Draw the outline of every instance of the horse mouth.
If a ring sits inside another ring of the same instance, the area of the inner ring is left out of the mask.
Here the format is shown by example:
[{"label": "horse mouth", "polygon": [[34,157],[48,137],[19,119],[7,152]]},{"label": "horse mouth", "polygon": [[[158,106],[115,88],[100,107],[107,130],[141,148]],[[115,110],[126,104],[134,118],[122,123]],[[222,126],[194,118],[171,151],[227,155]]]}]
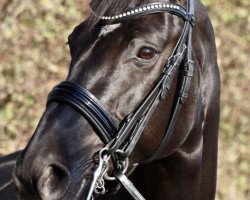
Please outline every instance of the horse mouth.
[{"label": "horse mouth", "polygon": [[[85,199],[88,197],[90,190],[91,185],[93,181],[93,177],[96,169],[97,169],[98,165],[98,158],[97,160],[95,155],[93,158],[94,162],[92,160],[92,165],[86,170],[84,172],[83,178],[80,184],[80,186],[77,193],[76,194],[74,200],[78,200]],[[121,184],[116,180],[111,181],[104,178],[103,179],[103,183],[102,188],[98,188],[98,187],[95,188],[95,192],[92,195],[93,199],[94,199],[102,195],[111,195],[116,193],[120,190],[121,186]]]}]

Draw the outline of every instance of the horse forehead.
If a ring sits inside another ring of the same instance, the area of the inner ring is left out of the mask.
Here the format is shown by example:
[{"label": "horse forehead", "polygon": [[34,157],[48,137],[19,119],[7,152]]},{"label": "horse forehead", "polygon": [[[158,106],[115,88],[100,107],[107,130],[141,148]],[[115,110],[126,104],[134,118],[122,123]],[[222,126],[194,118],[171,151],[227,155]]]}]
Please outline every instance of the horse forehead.
[{"label": "horse forehead", "polygon": [[114,31],[120,27],[121,27],[121,23],[117,23],[115,24],[110,24],[106,25],[103,27],[102,27],[100,32],[99,37],[105,36],[110,33]]}]

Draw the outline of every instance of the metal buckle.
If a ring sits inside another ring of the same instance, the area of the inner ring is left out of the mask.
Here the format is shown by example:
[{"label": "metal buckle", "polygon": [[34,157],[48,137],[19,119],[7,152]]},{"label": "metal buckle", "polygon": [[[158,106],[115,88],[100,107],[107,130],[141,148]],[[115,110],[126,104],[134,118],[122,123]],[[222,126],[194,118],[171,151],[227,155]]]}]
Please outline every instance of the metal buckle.
[{"label": "metal buckle", "polygon": [[196,20],[195,16],[191,13],[187,13],[186,16],[186,20],[188,20],[192,26],[192,28],[195,24]]},{"label": "metal buckle", "polygon": [[[128,169],[129,165],[129,158],[124,159],[126,160],[118,160],[117,166],[117,170],[121,171],[122,173],[126,173]],[[117,178],[113,176],[109,176],[108,173],[105,173],[104,175],[104,179],[110,181],[115,181]],[[123,150],[118,149],[115,153],[117,154],[121,154],[121,155],[125,153]]]},{"label": "metal buckle", "polygon": [[91,184],[90,187],[86,200],[92,200],[93,198],[93,193],[102,194],[104,194],[106,191],[105,186],[105,182],[103,178],[104,174],[108,169],[108,160],[110,159],[110,155],[106,153],[108,153],[108,148],[103,148],[99,153],[99,162],[98,166],[94,172],[93,175],[93,179]]}]

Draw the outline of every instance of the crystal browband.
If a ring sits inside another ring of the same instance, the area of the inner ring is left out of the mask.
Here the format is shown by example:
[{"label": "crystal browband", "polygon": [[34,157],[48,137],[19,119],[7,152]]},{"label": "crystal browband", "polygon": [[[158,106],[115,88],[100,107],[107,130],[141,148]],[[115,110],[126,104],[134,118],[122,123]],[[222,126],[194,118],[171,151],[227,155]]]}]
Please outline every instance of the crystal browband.
[{"label": "crystal browband", "polygon": [[[184,8],[180,6],[175,4],[163,3],[152,3],[154,4],[149,4],[144,6],[138,7],[129,11],[122,13],[118,15],[110,16],[104,16],[100,19],[105,20],[113,20],[120,19],[135,15],[140,14],[144,12],[156,11],[156,9],[159,9],[159,11],[169,10],[169,11],[173,10],[178,11],[180,10],[180,15],[183,15],[181,14],[184,10],[184,13],[186,13]],[[184,18],[187,16],[183,16]]]}]

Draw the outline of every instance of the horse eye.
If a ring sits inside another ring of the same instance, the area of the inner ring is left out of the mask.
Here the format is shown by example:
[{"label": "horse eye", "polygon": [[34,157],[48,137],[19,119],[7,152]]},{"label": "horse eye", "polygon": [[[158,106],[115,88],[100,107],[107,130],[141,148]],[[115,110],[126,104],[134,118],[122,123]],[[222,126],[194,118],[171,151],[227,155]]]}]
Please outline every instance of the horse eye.
[{"label": "horse eye", "polygon": [[141,59],[148,60],[152,59],[157,55],[157,51],[151,47],[144,46],[146,47],[142,47],[137,54],[137,57]]}]

